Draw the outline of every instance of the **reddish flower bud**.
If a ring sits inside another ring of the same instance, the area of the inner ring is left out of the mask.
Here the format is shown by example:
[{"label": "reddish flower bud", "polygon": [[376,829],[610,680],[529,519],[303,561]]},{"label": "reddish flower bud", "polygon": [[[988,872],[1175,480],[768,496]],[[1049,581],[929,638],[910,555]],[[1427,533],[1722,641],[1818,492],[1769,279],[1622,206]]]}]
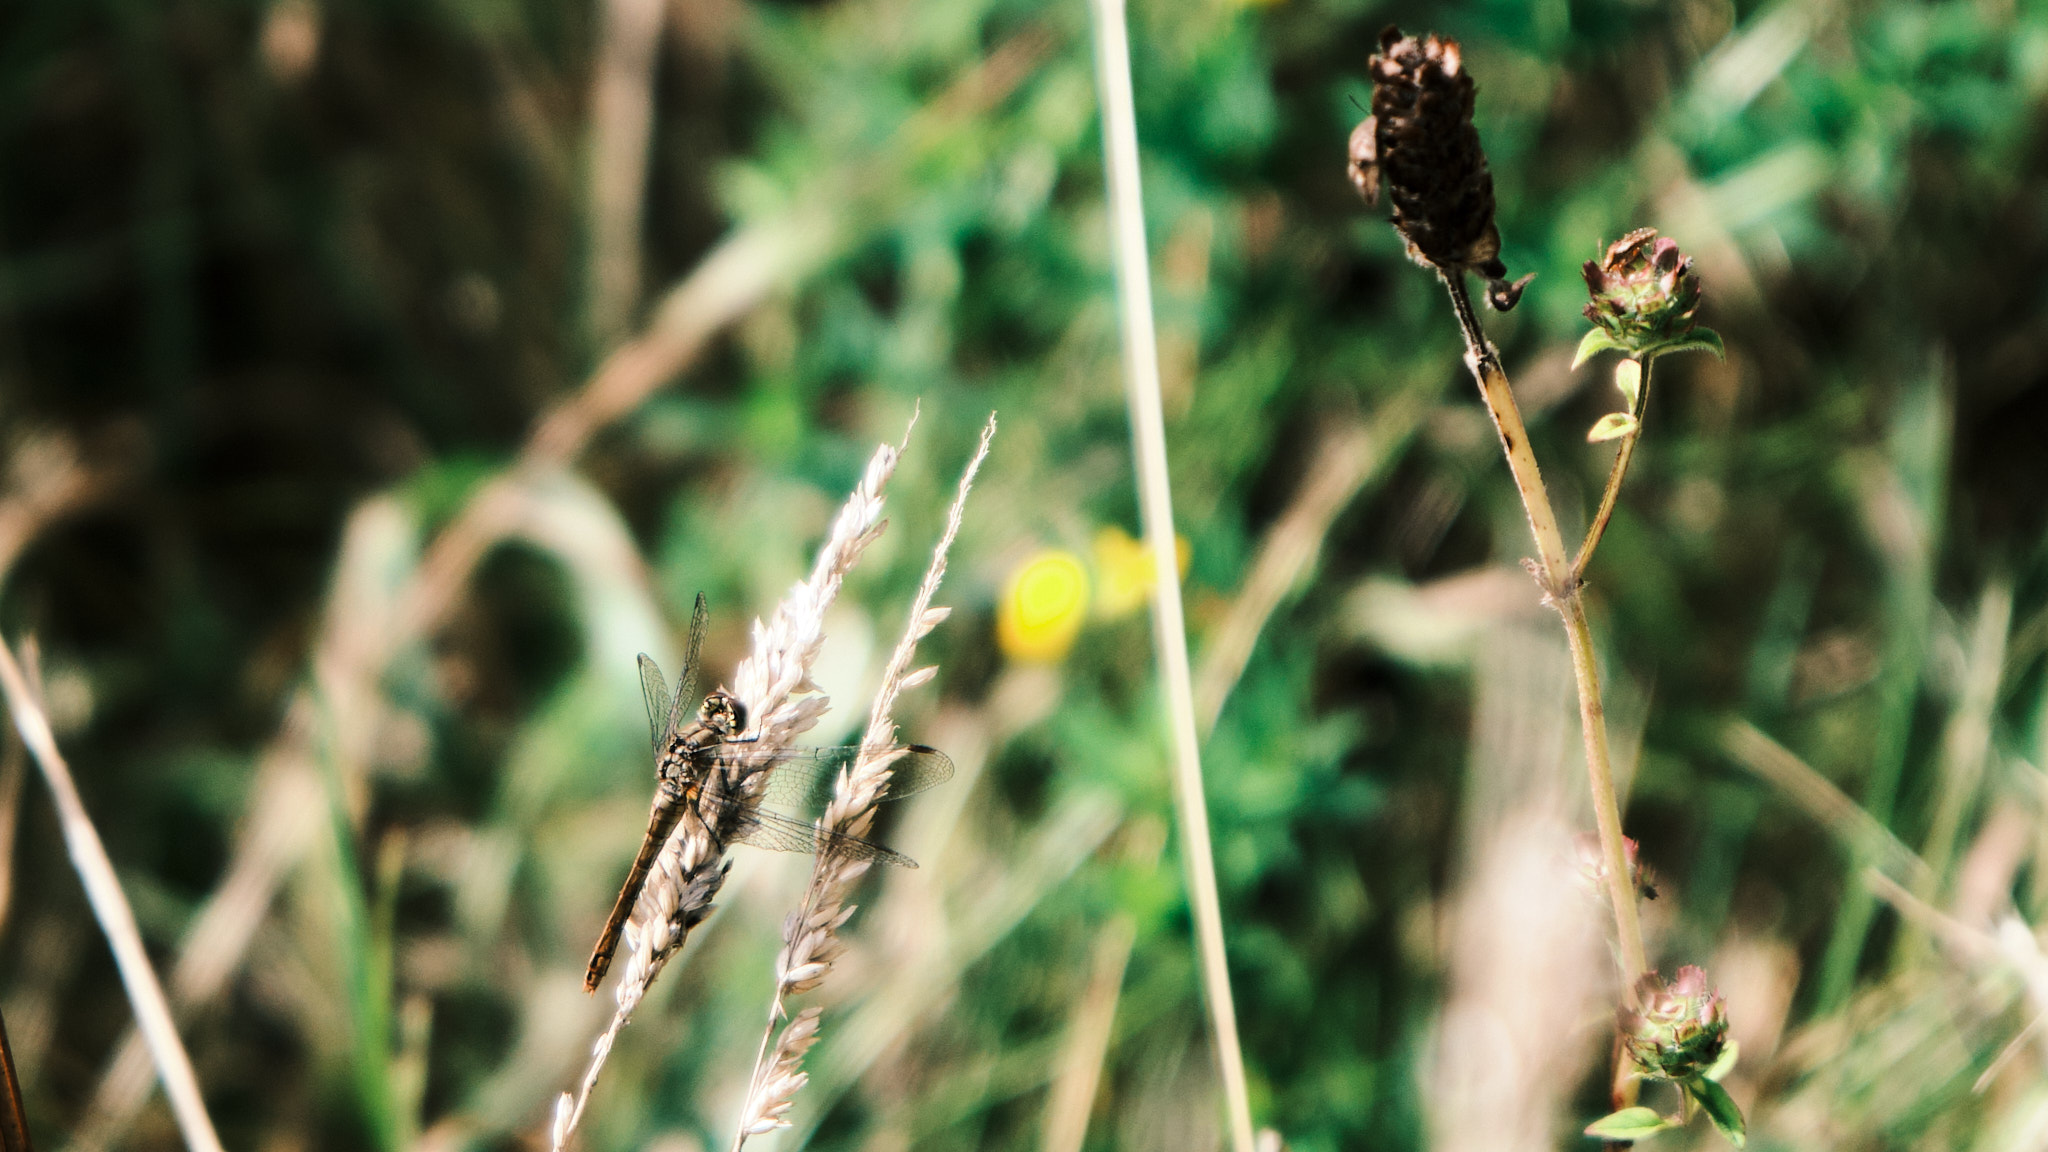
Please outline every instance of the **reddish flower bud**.
[{"label": "reddish flower bud", "polygon": [[1704,971],[1688,964],[1668,986],[1654,973],[1646,973],[1637,986],[1638,1007],[1622,1012],[1623,1041],[1631,1057],[1645,1076],[1672,1081],[1688,1081],[1704,1075],[1721,1057],[1728,1037],[1724,999],[1709,987]]},{"label": "reddish flower bud", "polygon": [[1602,260],[1586,262],[1582,270],[1591,298],[1583,314],[1607,335],[1604,344],[1637,357],[1690,341],[1695,333],[1694,317],[1702,295],[1700,282],[1692,273],[1692,261],[1681,253],[1676,242],[1647,228],[1636,230],[1608,247]]}]

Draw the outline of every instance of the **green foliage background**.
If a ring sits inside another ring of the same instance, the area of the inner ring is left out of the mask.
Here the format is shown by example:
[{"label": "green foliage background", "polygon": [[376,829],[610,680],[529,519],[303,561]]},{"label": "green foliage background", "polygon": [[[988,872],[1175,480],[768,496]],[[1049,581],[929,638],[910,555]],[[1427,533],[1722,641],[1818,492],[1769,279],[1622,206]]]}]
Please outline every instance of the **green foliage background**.
[{"label": "green foliage background", "polygon": [[[1126,925],[1132,939],[1087,1147],[1199,1149],[1218,1140],[1144,614],[1093,620],[1056,667],[1021,668],[993,640],[1003,582],[1032,552],[1136,528],[1085,7],[996,0],[678,0],[664,8],[654,56],[639,294],[624,317],[593,303],[592,72],[604,5],[502,0],[175,0],[162,4],[41,2],[0,11],[0,414],[21,486],[57,434],[115,477],[101,497],[40,533],[6,580],[0,625],[42,638],[65,747],[165,971],[252,831],[251,796],[350,570],[370,574],[364,635],[436,532],[724,237],[770,237],[767,294],[668,387],[604,430],[544,501],[556,527],[491,550],[443,627],[375,670],[377,730],[322,735],[322,807],[225,991],[186,1017],[199,1074],[230,1148],[531,1147],[599,1023],[575,978],[638,832],[648,791],[631,655],[672,655],[692,594],[710,593],[714,673],[744,652],[745,626],[795,580],[868,454],[923,406],[882,545],[850,583],[831,658],[849,692],[892,639],[961,463],[990,409],[1003,423],[941,601],[957,608],[926,649],[942,670],[905,717],[909,738],[951,742],[964,777],[889,827],[928,867],[872,886],[796,1118],[817,1148],[1033,1148],[1095,960]],[[2032,1046],[1982,1095],[1970,1088],[2029,1016],[2010,972],[1918,946],[1859,880],[1863,859],[1729,752],[1728,724],[1746,720],[1804,758],[1947,876],[2002,811],[2026,830],[1997,887],[2030,919],[2046,903],[2041,654],[2048,648],[2048,8],[2033,0],[1141,3],[1133,9],[1134,74],[1197,663],[1333,430],[1364,429],[1376,460],[1236,679],[1205,750],[1220,875],[1257,1115],[1303,1152],[1428,1145],[1428,1081],[1470,784],[1475,664],[1534,608],[1424,610],[1448,577],[1512,568],[1529,543],[1438,289],[1343,179],[1366,57],[1387,23],[1459,37],[1475,78],[1510,271],[1539,274],[1517,312],[1491,319],[1566,520],[1584,520],[1610,457],[1582,434],[1615,401],[1601,363],[1571,374],[1584,260],[1631,227],[1657,225],[1695,255],[1729,358],[1664,361],[1632,481],[1591,579],[1611,685],[1642,728],[1630,828],[1664,885],[1666,967],[1762,939],[1792,959],[1784,1046],[1744,1055],[1761,1147],[2023,1147],[2048,1107]],[[627,1032],[594,1102],[584,1147],[719,1147],[730,1127],[800,863],[742,851],[720,911]],[[39,1141],[56,1148],[90,1125],[97,1082],[130,1017],[37,783],[12,802],[0,994]],[[343,525],[368,500],[397,519],[348,564]],[[159,1102],[124,1137],[132,1148],[176,1140]],[[1602,1110],[1597,1075],[1582,1085],[1558,1140]],[[1594,1061],[1592,1033],[1556,1037],[1558,1059]]]}]

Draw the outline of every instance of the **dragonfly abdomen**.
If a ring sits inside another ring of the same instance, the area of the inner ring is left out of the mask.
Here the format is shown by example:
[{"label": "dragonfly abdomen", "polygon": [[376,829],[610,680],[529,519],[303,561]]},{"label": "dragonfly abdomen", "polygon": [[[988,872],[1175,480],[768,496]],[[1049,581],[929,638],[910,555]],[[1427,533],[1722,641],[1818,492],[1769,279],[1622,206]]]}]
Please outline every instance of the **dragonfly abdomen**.
[{"label": "dragonfly abdomen", "polygon": [[695,782],[686,787],[682,803],[670,791],[669,782],[664,780],[650,813],[649,823],[638,852],[591,956],[586,973],[585,992],[594,992],[608,970],[622,934],[656,858],[683,813],[685,803],[695,806]]}]

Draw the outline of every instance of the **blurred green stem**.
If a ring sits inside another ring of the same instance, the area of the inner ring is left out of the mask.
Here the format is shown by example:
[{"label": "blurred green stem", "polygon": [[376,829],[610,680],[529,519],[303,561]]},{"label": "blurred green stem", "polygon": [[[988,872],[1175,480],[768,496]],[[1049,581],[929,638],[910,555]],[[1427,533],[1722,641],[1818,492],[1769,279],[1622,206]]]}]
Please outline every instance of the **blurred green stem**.
[{"label": "blurred green stem", "polygon": [[[1500,440],[1535,539],[1539,559],[1529,563],[1550,604],[1560,612],[1571,651],[1590,786],[1608,893],[1616,924],[1623,998],[1633,1003],[1636,979],[1649,968],[1637,910],[1635,887],[1628,862],[1613,776],[1595,653],[1574,564],[1570,564],[1527,432],[1497,353],[1481,329],[1460,271],[1439,271],[1454,306],[1467,347],[1466,364],[1473,373]],[[1610,481],[1610,491],[1619,484],[1619,472]]]},{"label": "blurred green stem", "polygon": [[1582,583],[1587,566],[1609,523],[1618,498],[1618,493],[1631,461],[1640,434],[1650,388],[1652,357],[1645,356],[1638,361],[1640,374],[1637,389],[1629,414],[1636,424],[1623,436],[1597,512],[1572,564],[1571,579],[1574,586]]}]

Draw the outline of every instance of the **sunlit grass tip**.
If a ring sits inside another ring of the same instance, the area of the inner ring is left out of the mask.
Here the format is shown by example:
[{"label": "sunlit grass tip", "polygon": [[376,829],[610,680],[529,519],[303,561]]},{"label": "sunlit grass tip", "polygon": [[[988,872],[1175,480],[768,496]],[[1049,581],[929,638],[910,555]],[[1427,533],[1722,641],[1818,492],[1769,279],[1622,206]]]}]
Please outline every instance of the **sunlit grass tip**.
[{"label": "sunlit grass tip", "polygon": [[[751,651],[734,672],[732,694],[744,705],[750,726],[741,735],[760,756],[727,759],[704,783],[706,794],[740,803],[758,800],[772,757],[766,757],[815,724],[830,704],[809,676],[824,641],[824,618],[848,573],[887,524],[882,517],[883,495],[917,419],[914,411],[902,445],[880,445],[836,519],[809,577],[792,588],[767,621],[753,624]],[[685,813],[659,854],[625,931],[625,950],[613,1016],[593,1046],[590,1062],[575,1094],[563,1093],[557,1100],[551,1132],[551,1147],[560,1151],[577,1126],[615,1040],[668,960],[680,951],[691,929],[708,915],[726,872],[724,849],[694,813]]]},{"label": "sunlit grass tip", "polygon": [[[837,933],[856,909],[847,899],[872,862],[843,855],[821,848],[799,908],[785,920],[784,945],[775,962],[775,994],[732,1147],[737,1152],[749,1137],[789,1125],[785,1117],[808,1078],[801,1061],[819,1033],[818,1008],[800,1011],[776,1038],[771,1054],[767,1043],[777,1024],[788,1016],[786,997],[811,991],[823,982],[843,948]],[[883,672],[856,762],[836,779],[832,798],[818,823],[821,830],[852,837],[864,837],[903,749],[897,745],[893,708],[899,695],[932,679],[937,666],[912,667],[918,642],[949,616],[951,609],[931,603],[946,572],[948,555],[962,523],[966,501],[995,434],[996,420],[991,413],[974,454],[962,474],[942,534],[910,609],[907,627]]]}]

